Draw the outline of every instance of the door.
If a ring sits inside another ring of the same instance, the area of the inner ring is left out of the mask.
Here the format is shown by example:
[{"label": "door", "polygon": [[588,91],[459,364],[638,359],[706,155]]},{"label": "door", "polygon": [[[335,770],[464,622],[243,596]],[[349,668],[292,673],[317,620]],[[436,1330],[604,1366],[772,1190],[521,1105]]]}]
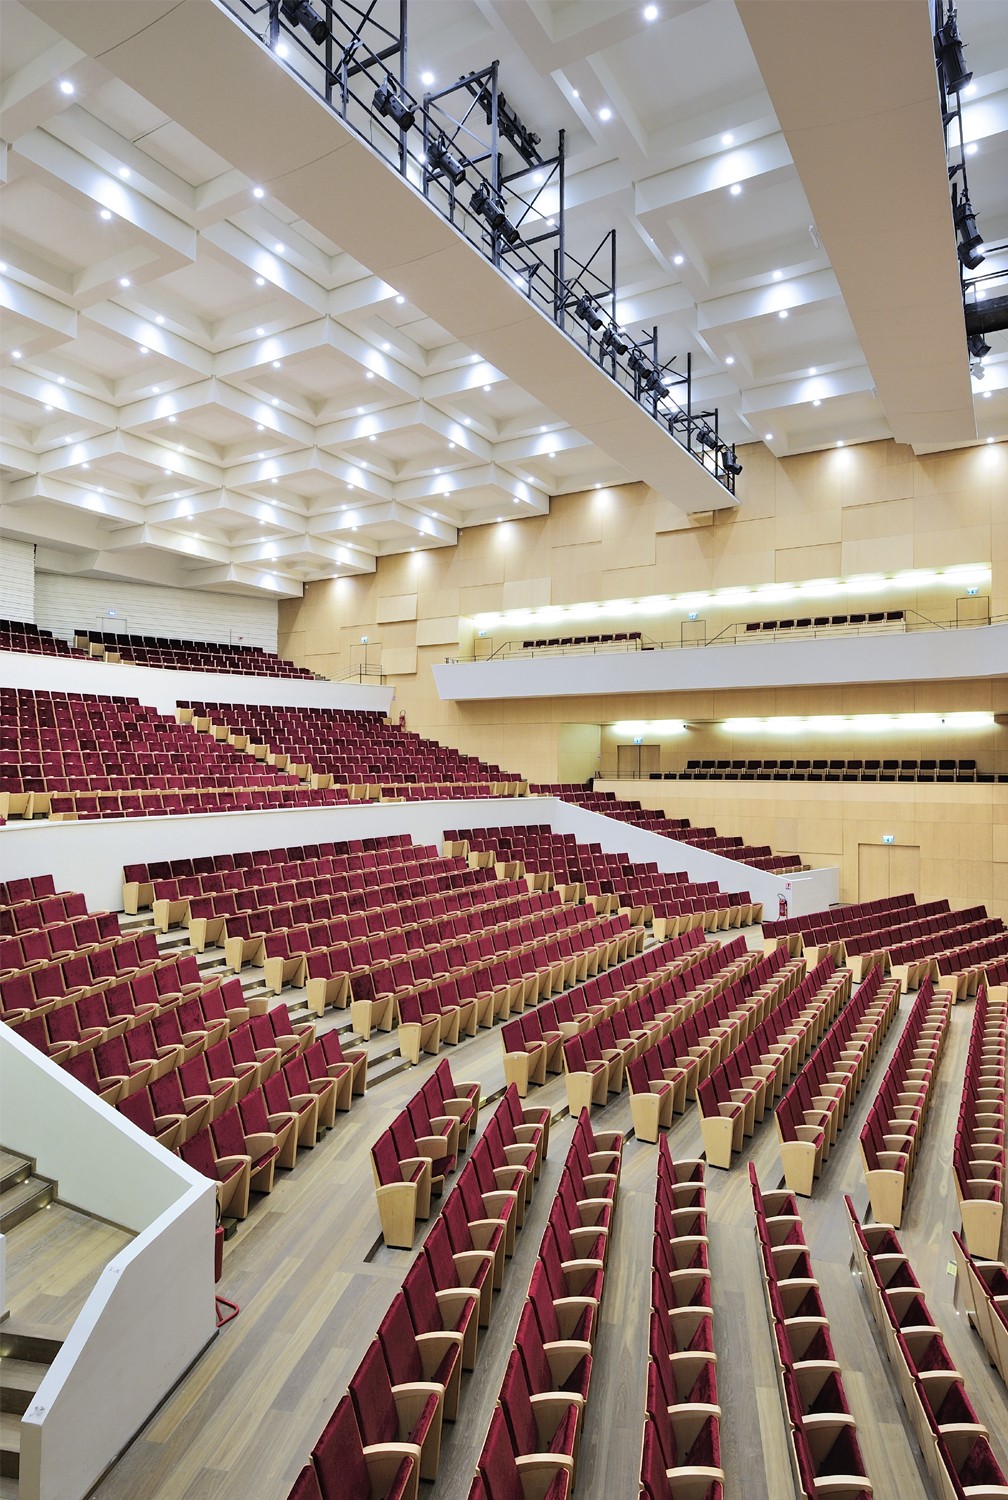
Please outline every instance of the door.
[{"label": "door", "polygon": [[656,744],[617,744],[617,776],[621,779],[647,779],[651,772],[657,772],[660,768],[660,746]]},{"label": "door", "polygon": [[892,845],[872,843],[858,845],[858,900],[863,902],[909,892],[917,893],[920,873],[920,846]]}]

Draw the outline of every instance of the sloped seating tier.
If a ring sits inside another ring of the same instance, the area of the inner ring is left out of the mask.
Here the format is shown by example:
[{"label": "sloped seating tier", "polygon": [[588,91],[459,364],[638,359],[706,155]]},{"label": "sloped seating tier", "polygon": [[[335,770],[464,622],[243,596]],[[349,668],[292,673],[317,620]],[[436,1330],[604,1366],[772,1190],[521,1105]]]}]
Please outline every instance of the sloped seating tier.
[{"label": "sloped seating tier", "polygon": [[316,674],[259,646],[189,640],[123,632],[103,632],[78,628],[75,632],[76,654],[88,655],[96,659],[157,668],[315,681]]},{"label": "sloped seating tier", "polygon": [[973,1018],[959,1115],[953,1150],[953,1171],[964,1236],[971,1255],[987,1260],[999,1259],[1003,1220],[1005,1165],[1005,1110],[1006,1090],[1005,1059],[1008,1042],[1008,1003],[1002,995],[995,999],[990,996],[984,983],[978,990]]},{"label": "sloped seating tier", "polygon": [[843,1197],[850,1220],[854,1261],[935,1491],[942,1500],[995,1500],[1008,1498],[1008,1481],[991,1448],[988,1432],[977,1416],[965,1386],[892,1225],[861,1225],[849,1196]]},{"label": "sloped seating tier", "polygon": [[180,704],[180,718],[220,742],[226,742],[255,761],[286,769],[317,788],[346,788],[354,798],[422,798],[447,795],[468,796],[514,795],[526,787],[521,777],[386,721],[380,712],[191,702]]},{"label": "sloped seating tier", "polygon": [[709,931],[759,922],[763,906],[752,901],[748,892],[722,893],[715,882],[691,882],[686,872],[659,872],[655,863],[634,863],[628,854],[605,853],[597,843],[579,843],[573,834],[554,834],[546,824],[522,828],[446,829],[444,853],[464,855],[476,867],[492,865],[499,875],[523,876],[535,889],[560,887],[569,898],[589,901],[599,910],[627,909],[633,921],[651,923],[655,937],[672,936],[699,924]]},{"label": "sloped seating tier", "polygon": [[687,954],[687,964],[634,1001],[635,1009],[628,1014],[625,1007],[618,1007],[607,1015],[602,1009],[597,1027],[587,1023],[579,1033],[563,1040],[563,1058],[569,1107],[572,1112],[596,1104],[604,1106],[610,1093],[621,1093],[628,1071],[645,1053],[668,1042],[668,1048],[686,1050],[686,1032],[699,1038],[695,1047],[689,1046],[698,1063],[683,1081],[683,1091],[692,1098],[703,1062],[700,1055],[706,1040],[716,1031],[719,1038],[744,1023],[743,1017],[760,1009],[777,987],[774,971],[782,965],[746,949],[743,939],[738,938],[717,949]]},{"label": "sloped seating tier", "polygon": [[829,1325],[794,1196],[786,1191],[762,1195],[753,1163],[748,1167],[755,1210],[757,1244],[783,1413],[788,1432],[789,1452],[798,1496],[811,1500],[825,1494],[843,1500],[865,1500],[872,1494],[840,1368],[834,1356]]},{"label": "sloped seating tier", "polygon": [[[805,959],[790,959],[769,993],[770,1005],[755,1013],[755,1024],[740,1043],[732,1033],[713,1056],[714,1065],[696,1087],[696,1097],[706,1158],[709,1164],[727,1170],[743,1145],[829,1026],[850,995],[850,973],[834,971],[831,959],[825,959],[810,973],[805,972]],[[681,1066],[693,1067],[692,1049],[681,1058]]]},{"label": "sloped seating tier", "polygon": [[976,759],[865,759],[853,758],[821,759],[688,759],[685,768],[678,772],[651,772],[650,780],[720,781],[749,780],[767,781],[889,783],[895,782],[988,784],[1006,780],[1007,776],[977,770]]},{"label": "sloped seating tier", "polygon": [[958,1283],[970,1321],[984,1343],[988,1359],[1008,1387],[1008,1271],[1003,1261],[973,1258],[961,1234],[953,1232],[957,1266]]},{"label": "sloped seating tier", "polygon": [[861,1157],[874,1220],[899,1227],[909,1192],[917,1153],[933,1096],[932,1090],[947,1040],[952,1001],[947,991],[935,991],[930,977],[920,987],[899,1041],[860,1133]]},{"label": "sloped seating tier", "polygon": [[858,988],[776,1108],[775,1114],[785,1179],[789,1191],[810,1197],[817,1179],[900,1005],[899,982],[883,980],[880,968],[875,968]]},{"label": "sloped seating tier", "polygon": [[945,899],[919,904],[908,894],[765,923],[763,940],[768,947],[785,942],[791,951],[807,951],[813,963],[824,949],[851,966],[858,980],[878,963],[900,980],[902,990],[916,989],[928,975],[950,990],[954,1000],[973,996],[986,969],[1008,960],[1008,930],[1001,918],[989,918],[983,905],[953,912]]},{"label": "sloped seating tier", "polygon": [[594,1343],[606,1281],[610,1231],[615,1211],[622,1161],[623,1138],[618,1134],[596,1134],[585,1111],[578,1118],[540,1246],[495,1409],[469,1494],[491,1500],[565,1500],[573,1491],[586,1403],[589,1397]]},{"label": "sloped seating tier", "polygon": [[718,1401],[717,1364],[713,1335],[714,1320],[703,1161],[673,1161],[664,1137],[659,1144],[652,1247],[651,1298],[641,1484],[646,1500],[672,1500],[679,1496],[699,1496],[706,1500],[722,1500],[724,1480],[720,1444],[721,1408]]},{"label": "sloped seating tier", "polygon": [[638,801],[617,798],[615,793],[588,791],[582,784],[530,784],[529,794],[552,795],[594,812],[629,823],[634,826],[776,874],[804,868],[799,856],[776,854],[767,846],[749,846],[739,836],[720,836],[714,828],[699,829],[691,827],[688,819],[669,818],[660,812],[644,809]]},{"label": "sloped seating tier", "polygon": [[337,791],[308,788],[278,769],[259,764],[226,744],[216,744],[132,698],[1,688],[3,727],[0,731],[0,815],[27,818],[46,815],[55,820],[137,816],[337,804],[346,797]]},{"label": "sloped seating tier", "polygon": [[80,650],[60,638],[54,636],[51,631],[43,629],[32,623],[8,619],[0,619],[0,650],[26,654],[68,657],[82,660],[87,659],[88,653]]}]

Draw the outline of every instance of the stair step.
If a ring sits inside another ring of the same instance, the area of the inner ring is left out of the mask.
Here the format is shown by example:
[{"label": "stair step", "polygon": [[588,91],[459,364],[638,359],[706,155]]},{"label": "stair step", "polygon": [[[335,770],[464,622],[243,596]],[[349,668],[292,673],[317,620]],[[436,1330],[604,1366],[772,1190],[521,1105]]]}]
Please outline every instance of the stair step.
[{"label": "stair step", "polygon": [[29,1176],[0,1192],[0,1233],[6,1233],[41,1209],[50,1204],[55,1196],[55,1184],[50,1180],[34,1176]]},{"label": "stair step", "polygon": [[0,1148],[0,1192],[24,1180],[31,1175],[34,1163],[31,1159],[5,1149]]},{"label": "stair step", "polygon": [[0,1325],[0,1360],[4,1365],[9,1359],[47,1366],[55,1359],[63,1344],[63,1339],[47,1325],[11,1318]]},{"label": "stair step", "polygon": [[0,1411],[0,1475],[9,1478],[17,1478],[19,1474],[20,1460],[20,1418],[17,1414]]},{"label": "stair step", "polygon": [[49,1367],[47,1363],[26,1360],[11,1356],[0,1357],[0,1410],[21,1415],[26,1411]]}]

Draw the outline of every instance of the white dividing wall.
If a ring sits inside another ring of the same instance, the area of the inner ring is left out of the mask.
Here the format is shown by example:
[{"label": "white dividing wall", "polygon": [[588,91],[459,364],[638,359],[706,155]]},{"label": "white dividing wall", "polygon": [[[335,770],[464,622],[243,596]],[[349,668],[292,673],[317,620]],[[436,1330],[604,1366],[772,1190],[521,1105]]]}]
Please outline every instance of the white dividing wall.
[{"label": "white dividing wall", "polygon": [[80,1500],[215,1335],[213,1231],[217,1201],[213,1185],[132,1126],[11,1030],[0,1023],[1,1139],[13,1150],[35,1158],[41,1174],[57,1179],[61,1200],[135,1230],[136,1238],[107,1265],[21,1421],[21,1500]]},{"label": "white dividing wall", "polygon": [[0,832],[0,846],[6,878],[52,873],[58,889],[83,890],[92,909],[122,909],[122,865],[405,832],[416,842],[440,846],[445,828],[550,824],[557,832],[572,832],[582,841],[599,843],[606,852],[625,852],[638,861],[655,861],[661,871],[686,870],[694,881],[716,880],[725,891],[747,890],[776,917],[778,896],[787,894],[791,913],[823,909],[839,900],[839,871],[834,867],[783,878],[548,797],[393,803],[271,812],[242,812],[94,822],[8,823]]},{"label": "white dividing wall", "polygon": [[0,617],[31,623],[35,623],[35,549],[33,544],[6,538],[0,538]]},{"label": "white dividing wall", "polygon": [[[36,623],[69,640],[77,628],[84,628],[259,646],[270,651],[277,651],[278,605],[275,599],[222,594],[137,583],[38,572],[35,577]],[[110,610],[116,611],[115,618],[107,618]]]},{"label": "white dividing wall", "polygon": [[131,697],[172,716],[179,701],[196,701],[315,708],[340,708],[388,712],[395,689],[375,685],[164,670],[91,660],[0,652],[0,687]]}]

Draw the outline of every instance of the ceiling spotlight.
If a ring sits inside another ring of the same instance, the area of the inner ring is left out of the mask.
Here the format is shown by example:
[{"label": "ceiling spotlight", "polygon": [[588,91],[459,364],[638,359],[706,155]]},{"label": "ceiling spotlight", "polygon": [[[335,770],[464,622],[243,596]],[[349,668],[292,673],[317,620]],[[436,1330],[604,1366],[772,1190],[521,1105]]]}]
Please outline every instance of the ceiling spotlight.
[{"label": "ceiling spotlight", "polygon": [[654,4],[647,4],[643,10],[643,16],[646,21],[651,22],[655,21],[659,15],[658,6]]},{"label": "ceiling spotlight", "polygon": [[631,350],[628,359],[628,368],[636,375],[640,375],[648,369],[648,361],[642,350],[635,346]]},{"label": "ceiling spotlight", "polygon": [[681,266],[684,262],[684,256],[681,254],[676,254],[673,258],[673,264],[677,266]]},{"label": "ceiling spotlight", "polygon": [[764,441],[768,442],[772,441],[774,436],[772,432],[767,432],[764,436]]},{"label": "ceiling spotlight", "polygon": [[727,355],[725,359],[725,364],[729,366],[733,365],[735,362],[735,357],[731,355]]},{"label": "ceiling spotlight", "polygon": [[607,106],[603,106],[598,112],[598,117],[601,122],[606,123],[612,119],[613,111]]},{"label": "ceiling spotlight", "polygon": [[126,166],[120,166],[118,173],[119,177],[124,180],[129,180],[131,174],[130,169]]},{"label": "ceiling spotlight", "polygon": [[66,96],[72,96],[74,92],[74,86],[72,82],[66,79],[60,81],[59,86],[60,92]]},{"label": "ceiling spotlight", "polygon": [[703,425],[698,429],[698,436],[702,445],[708,448],[712,449],[717,447],[718,440],[714,432],[710,427]]},{"label": "ceiling spotlight", "polygon": [[484,218],[494,233],[498,233],[508,245],[513,245],[519,238],[519,230],[507,219],[501,200],[496,194],[481,183],[473,193],[470,202],[470,210]]},{"label": "ceiling spotlight", "polygon": [[602,327],[603,321],[588,294],[583,293],[578,300],[574,309],[575,315],[595,332]]},{"label": "ceiling spotlight", "polygon": [[415,111],[399,97],[394,80],[388,75],[384,83],[377,88],[373,100],[373,106],[382,117],[390,117],[403,134],[411,129],[415,122]]},{"label": "ceiling spotlight", "polygon": [[741,184],[735,183],[730,186],[729,192],[733,196],[738,196],[741,194],[742,190]]},{"label": "ceiling spotlight", "polygon": [[668,394],[669,387],[662,373],[653,367],[646,372],[643,383],[647,391],[660,399]]},{"label": "ceiling spotlight", "polygon": [[23,358],[21,349],[13,349],[12,352],[12,358],[15,360],[19,360]]},{"label": "ceiling spotlight", "polygon": [[285,17],[295,26],[301,25],[309,34],[316,44],[324,43],[328,35],[328,25],[306,0],[281,0],[281,8]]},{"label": "ceiling spotlight", "polygon": [[935,47],[937,60],[941,66],[946,92],[954,94],[963,89],[972,80],[972,72],[966,65],[963,45],[959,35],[955,9],[950,9],[948,19],[938,30],[935,37]]},{"label": "ceiling spotlight", "polygon": [[265,190],[260,186],[255,186],[252,191],[255,198],[261,200],[265,195]]},{"label": "ceiling spotlight", "polygon": [[990,351],[991,347],[986,341],[981,333],[973,333],[968,335],[968,349],[971,356],[979,361],[984,358]]},{"label": "ceiling spotlight", "polygon": [[788,318],[789,314],[788,309],[780,309],[778,312],[779,319],[784,320]]},{"label": "ceiling spotlight", "polygon": [[106,208],[100,209],[100,218],[105,221],[110,221],[113,216],[111,211]]},{"label": "ceiling spotlight", "polygon": [[967,143],[964,149],[966,154],[971,156],[976,154],[979,148],[977,142],[974,142]]},{"label": "ceiling spotlight", "polygon": [[461,185],[466,175],[465,166],[450,152],[448,142],[443,134],[429,147],[427,156],[428,170],[433,173],[439,172],[448,177],[455,186]]},{"label": "ceiling spotlight", "polygon": [[821,401],[819,398],[815,398],[812,403],[814,407],[821,407]]},{"label": "ceiling spotlight", "polygon": [[625,337],[617,327],[611,326],[603,332],[600,342],[601,353],[611,353],[620,356],[626,354],[628,343]]},{"label": "ceiling spotlight", "polygon": [[426,87],[431,87],[435,81],[435,76],[431,71],[427,70],[420,74],[421,83]]},{"label": "ceiling spotlight", "polygon": [[119,278],[119,285],[124,288],[129,288],[131,284],[130,279],[124,276]]},{"label": "ceiling spotlight", "polygon": [[732,447],[723,449],[721,457],[723,466],[726,472],[733,477],[737,477],[742,471],[743,467],[737,458],[734,445]]},{"label": "ceiling spotlight", "polygon": [[967,269],[976,269],[986,257],[979,251],[984,241],[977,228],[975,217],[969,197],[964,194],[956,204],[954,211],[954,220],[959,241],[958,254],[961,262]]},{"label": "ceiling spotlight", "polygon": [[730,132],[724,132],[721,137],[721,144],[724,146],[728,146],[732,145],[734,141],[734,135]]},{"label": "ceiling spotlight", "polygon": [[163,315],[157,315],[155,319],[156,325],[163,326],[165,322],[165,319]]},{"label": "ceiling spotlight", "polygon": [[257,276],[255,279],[255,283],[257,287],[263,287],[266,283],[265,278],[261,276]]},{"label": "ceiling spotlight", "polygon": [[397,305],[404,305],[405,301],[405,297],[401,294],[397,294],[395,300]]}]

